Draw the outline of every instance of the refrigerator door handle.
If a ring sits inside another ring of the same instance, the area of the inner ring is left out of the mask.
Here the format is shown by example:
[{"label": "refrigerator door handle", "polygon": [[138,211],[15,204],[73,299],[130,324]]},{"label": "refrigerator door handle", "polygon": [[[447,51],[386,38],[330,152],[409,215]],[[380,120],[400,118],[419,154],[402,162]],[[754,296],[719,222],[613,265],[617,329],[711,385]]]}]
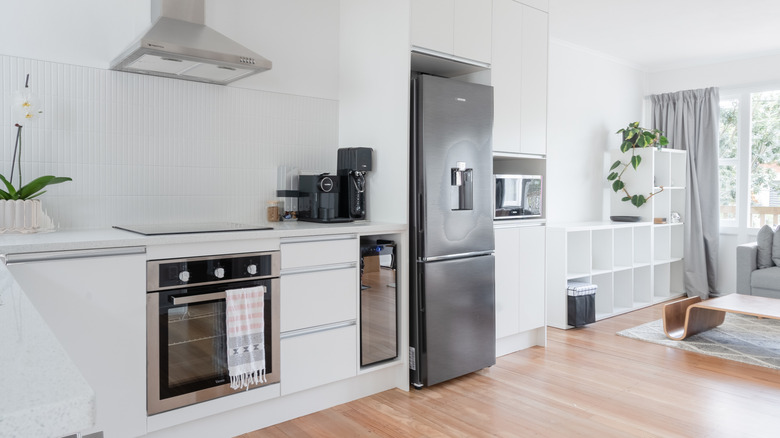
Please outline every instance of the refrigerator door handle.
[{"label": "refrigerator door handle", "polygon": [[432,262],[446,260],[474,257],[494,255],[494,251],[478,251],[476,252],[472,252],[466,253],[445,255],[441,256],[427,257],[421,258],[420,261],[425,262]]},{"label": "refrigerator door handle", "polygon": [[[417,225],[425,224],[424,209],[423,207],[424,203],[424,197],[422,193],[417,194]],[[418,242],[418,246],[417,250],[422,252],[423,248],[423,244],[425,235],[425,226],[417,226],[418,237],[417,235]]]}]

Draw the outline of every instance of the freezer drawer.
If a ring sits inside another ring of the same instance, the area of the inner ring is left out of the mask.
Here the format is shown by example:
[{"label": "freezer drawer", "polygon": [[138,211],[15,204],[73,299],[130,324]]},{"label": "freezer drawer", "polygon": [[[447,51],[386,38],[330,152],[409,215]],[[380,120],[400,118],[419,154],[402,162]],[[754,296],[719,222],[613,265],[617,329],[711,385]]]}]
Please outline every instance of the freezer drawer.
[{"label": "freezer drawer", "polygon": [[428,386],[478,370],[495,364],[495,332],[494,255],[483,256],[424,263],[418,263],[418,283],[421,287],[420,294],[415,301],[419,307],[412,339],[412,343],[416,350],[415,365],[417,369],[412,375],[412,383]]}]

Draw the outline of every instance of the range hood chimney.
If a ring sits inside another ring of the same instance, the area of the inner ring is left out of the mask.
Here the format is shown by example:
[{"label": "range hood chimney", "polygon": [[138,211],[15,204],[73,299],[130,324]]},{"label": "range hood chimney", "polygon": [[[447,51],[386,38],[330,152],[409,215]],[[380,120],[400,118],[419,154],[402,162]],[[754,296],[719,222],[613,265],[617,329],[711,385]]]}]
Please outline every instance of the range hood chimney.
[{"label": "range hood chimney", "polygon": [[271,69],[272,62],[205,25],[204,0],[152,0],[152,27],[111,63],[111,69],[115,70],[224,85],[239,79]]}]

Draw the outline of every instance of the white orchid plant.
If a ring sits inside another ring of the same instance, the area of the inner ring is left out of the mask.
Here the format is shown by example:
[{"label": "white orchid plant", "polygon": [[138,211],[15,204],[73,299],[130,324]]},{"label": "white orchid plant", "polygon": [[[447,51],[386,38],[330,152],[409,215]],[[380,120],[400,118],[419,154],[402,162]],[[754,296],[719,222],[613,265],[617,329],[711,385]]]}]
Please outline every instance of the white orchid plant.
[{"label": "white orchid plant", "polygon": [[[72,181],[72,178],[47,175],[36,178],[27,184],[23,185],[21,171],[22,139],[22,129],[25,123],[30,122],[41,115],[43,111],[39,107],[37,98],[31,91],[29,87],[29,73],[25,81],[25,87],[16,93],[13,102],[12,112],[17,118],[15,125],[17,129],[10,178],[7,179],[4,175],[0,174],[0,180],[5,186],[6,190],[0,189],[0,200],[25,200],[35,198],[45,193],[44,188],[50,185],[57,184],[68,181]],[[12,181],[18,164],[18,185],[14,186]]]}]

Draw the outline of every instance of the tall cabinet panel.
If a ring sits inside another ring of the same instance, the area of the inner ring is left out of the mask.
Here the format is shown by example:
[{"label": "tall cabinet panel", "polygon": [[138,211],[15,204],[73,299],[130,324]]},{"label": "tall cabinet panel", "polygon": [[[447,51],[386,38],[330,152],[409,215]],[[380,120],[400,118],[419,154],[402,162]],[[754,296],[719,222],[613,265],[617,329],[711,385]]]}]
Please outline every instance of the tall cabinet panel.
[{"label": "tall cabinet panel", "polygon": [[490,63],[492,56],[492,10],[490,1],[482,0],[455,0],[453,19],[454,19],[454,30],[453,34],[454,54],[464,58]]},{"label": "tall cabinet panel", "polygon": [[497,339],[516,334],[519,330],[520,277],[517,267],[519,263],[521,252],[521,247],[519,243],[519,229],[514,227],[506,228],[495,226],[495,256],[496,264],[495,285],[496,307],[496,335]]},{"label": "tall cabinet panel", "polygon": [[416,0],[411,2],[411,24],[410,35],[412,45],[439,51],[445,53],[454,54],[453,34],[454,30],[454,0]]},{"label": "tall cabinet panel", "polygon": [[524,61],[521,66],[521,101],[520,124],[521,128],[520,141],[520,152],[524,153],[544,155],[546,151],[547,92],[548,62],[548,13],[523,5],[523,14],[522,29],[523,37],[521,53]]},{"label": "tall cabinet panel", "polygon": [[496,294],[496,319],[497,355],[503,355],[529,346],[545,345],[545,227],[541,224],[530,225],[518,220],[510,223],[499,223],[495,224]]},{"label": "tall cabinet panel", "polygon": [[484,0],[413,0],[411,4],[411,43],[415,46],[466,59],[487,63],[491,63],[491,37],[492,15],[491,2]]},{"label": "tall cabinet panel", "polygon": [[495,152],[542,155],[546,154],[547,77],[548,63],[548,14],[543,11],[512,0],[493,0],[493,54],[491,80],[495,90],[495,107],[493,144]]}]

